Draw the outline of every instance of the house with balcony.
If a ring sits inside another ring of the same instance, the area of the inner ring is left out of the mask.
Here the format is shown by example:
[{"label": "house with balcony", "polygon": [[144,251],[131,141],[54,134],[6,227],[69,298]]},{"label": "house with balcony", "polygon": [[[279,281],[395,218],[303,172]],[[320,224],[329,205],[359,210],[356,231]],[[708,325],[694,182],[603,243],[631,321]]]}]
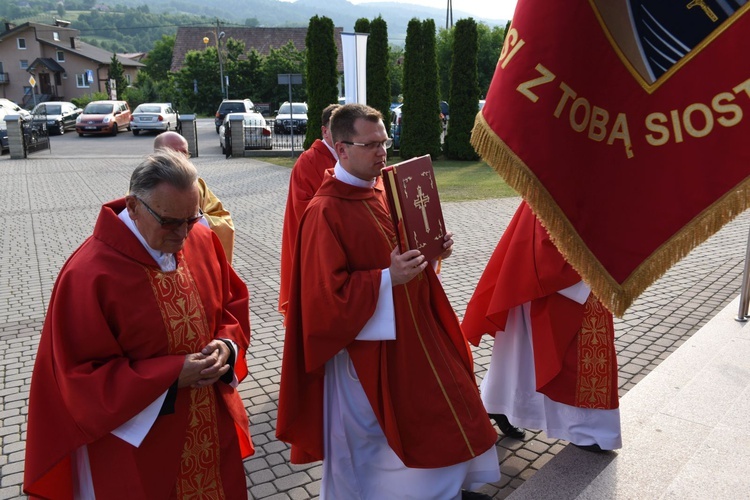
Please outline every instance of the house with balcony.
[{"label": "house with balcony", "polygon": [[[29,22],[16,26],[6,23],[5,29],[0,35],[0,97],[7,98],[26,108],[32,107],[34,102],[50,100],[61,100],[66,101],[95,92],[107,92],[107,82],[112,53],[81,41],[79,30],[70,28],[68,21],[56,20],[53,25]],[[118,54],[117,59],[122,64],[126,80],[133,83],[139,69],[146,65]]]}]

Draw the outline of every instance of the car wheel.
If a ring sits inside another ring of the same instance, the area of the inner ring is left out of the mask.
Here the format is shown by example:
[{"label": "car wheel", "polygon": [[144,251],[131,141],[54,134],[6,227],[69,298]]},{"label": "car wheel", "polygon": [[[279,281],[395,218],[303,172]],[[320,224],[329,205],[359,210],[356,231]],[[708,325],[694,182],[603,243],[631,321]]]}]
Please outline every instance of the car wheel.
[{"label": "car wheel", "polygon": [[140,134],[140,130],[134,129],[133,128],[132,132],[134,136],[138,136]]},{"label": "car wheel", "polygon": [[79,137],[83,137],[84,135],[83,133],[79,132],[78,133]]},{"label": "car wheel", "polygon": [[63,122],[62,121],[58,123],[58,133],[59,135],[63,135],[65,131]]},{"label": "car wheel", "polygon": [[119,132],[119,126],[115,123],[113,127],[112,134],[113,136],[117,136],[117,135]]}]

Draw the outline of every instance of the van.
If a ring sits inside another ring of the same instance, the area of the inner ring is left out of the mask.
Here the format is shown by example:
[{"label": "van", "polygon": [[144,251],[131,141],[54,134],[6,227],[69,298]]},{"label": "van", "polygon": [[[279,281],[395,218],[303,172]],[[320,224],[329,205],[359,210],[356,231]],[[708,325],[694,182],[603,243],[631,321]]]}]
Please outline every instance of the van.
[{"label": "van", "polygon": [[117,135],[120,130],[125,130],[130,131],[131,112],[127,101],[111,100],[103,100],[101,101],[93,101],[86,105],[83,111],[78,117],[76,121],[76,131],[80,137],[87,134],[106,134]]}]

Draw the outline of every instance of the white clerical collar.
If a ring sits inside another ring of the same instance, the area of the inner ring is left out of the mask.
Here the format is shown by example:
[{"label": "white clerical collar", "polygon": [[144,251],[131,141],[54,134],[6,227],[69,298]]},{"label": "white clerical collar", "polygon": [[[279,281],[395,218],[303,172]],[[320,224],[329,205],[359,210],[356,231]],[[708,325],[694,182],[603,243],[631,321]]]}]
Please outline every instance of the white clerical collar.
[{"label": "white clerical collar", "polygon": [[150,247],[138,229],[134,222],[130,217],[127,208],[118,214],[118,216],[134,234],[148,252],[158,264],[160,268],[163,272],[174,271],[176,268],[176,262],[174,256],[174,254],[161,252]]},{"label": "white clerical collar", "polygon": [[329,145],[323,138],[322,140],[321,140],[326,147],[327,147],[333,157],[337,160],[338,160],[338,156],[334,148]]},{"label": "white clerical collar", "polygon": [[373,178],[372,180],[363,180],[351,174],[347,171],[341,165],[338,160],[334,168],[334,176],[339,180],[347,184],[352,185],[357,187],[368,188],[372,188],[376,185],[377,178]]}]

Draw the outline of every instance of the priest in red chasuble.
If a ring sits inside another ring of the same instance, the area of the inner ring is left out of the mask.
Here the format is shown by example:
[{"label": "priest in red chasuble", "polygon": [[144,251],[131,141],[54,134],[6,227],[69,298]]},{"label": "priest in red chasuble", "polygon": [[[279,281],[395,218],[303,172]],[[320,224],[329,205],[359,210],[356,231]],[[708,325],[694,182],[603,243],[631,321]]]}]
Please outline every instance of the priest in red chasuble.
[{"label": "priest in red chasuble", "polygon": [[[291,462],[302,463],[323,460],[321,498],[388,498],[455,499],[476,493],[462,490],[500,479],[495,432],[482,405],[474,376],[471,354],[455,315],[431,264],[415,249],[400,254],[380,175],[389,141],[379,111],[357,103],[339,107],[330,121],[338,162],[326,177],[301,219],[292,274],[279,399],[277,438],[291,444]],[[444,245],[446,258],[452,249],[452,235],[447,232]]]},{"label": "priest in red chasuble", "polygon": [[337,159],[330,132],[329,125],[331,115],[340,105],[332,104],[323,109],[321,120],[321,129],[322,139],[316,139],[310,147],[299,156],[291,172],[282,235],[280,274],[279,312],[286,313],[292,268],[292,259],[300,220],[302,215],[323,181],[326,170],[334,167]]},{"label": "priest in red chasuble", "polygon": [[612,315],[590,291],[577,273],[565,260],[550,239],[548,233],[524,201],[510,222],[488,264],[467,307],[462,326],[469,341],[477,346],[483,334],[494,335],[494,343],[490,365],[481,385],[482,400],[490,416],[505,415],[516,425],[545,431],[548,436],[567,440],[589,451],[613,450],[621,447],[617,365]]},{"label": "priest in red chasuble", "polygon": [[133,172],[127,197],[103,205],[93,233],[67,261],[56,280],[42,333],[30,388],[24,490],[30,497],[94,499],[247,498],[242,459],[253,453],[247,416],[235,386],[248,374],[245,358],[250,332],[247,288],[227,263],[220,241],[211,230],[197,223],[201,217],[196,170],[183,154],[166,150],[147,157]]}]

